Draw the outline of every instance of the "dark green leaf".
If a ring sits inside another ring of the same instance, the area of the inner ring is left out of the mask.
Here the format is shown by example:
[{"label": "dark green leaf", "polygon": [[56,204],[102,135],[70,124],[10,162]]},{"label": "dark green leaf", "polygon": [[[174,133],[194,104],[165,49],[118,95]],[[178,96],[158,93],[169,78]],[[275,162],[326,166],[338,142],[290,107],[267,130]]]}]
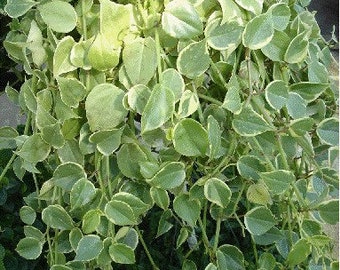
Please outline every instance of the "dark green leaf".
[{"label": "dark green leaf", "polygon": [[251,234],[256,235],[261,235],[265,233],[271,229],[276,223],[276,222],[273,215],[269,209],[265,207],[261,206],[259,207],[253,208],[253,209],[247,212],[244,218],[244,221],[247,229]]},{"label": "dark green leaf", "polygon": [[58,229],[61,230],[71,230],[73,227],[73,220],[63,207],[59,205],[49,205],[49,206],[45,208],[42,212],[42,219],[46,225],[52,228]]},{"label": "dark green leaf", "polygon": [[25,258],[25,259],[32,260],[36,259],[40,256],[42,251],[43,243],[36,239],[31,237],[27,237],[20,240],[16,248],[16,250],[19,254],[21,256]]},{"label": "dark green leaf", "polygon": [[226,244],[219,247],[216,254],[217,258],[217,265],[218,269],[233,270],[245,270],[243,253],[236,247],[231,245]]},{"label": "dark green leaf", "polygon": [[83,237],[82,237],[79,242],[76,251],[75,261],[89,261],[94,259],[97,258],[101,251],[104,247],[103,243],[99,236],[95,235],[87,235]]},{"label": "dark green leaf", "polygon": [[195,200],[190,200],[189,195],[183,194],[181,194],[175,198],[173,202],[173,206],[174,210],[179,217],[185,221],[192,227],[194,227],[196,222],[199,217],[200,213],[200,204],[198,200],[194,199]]}]

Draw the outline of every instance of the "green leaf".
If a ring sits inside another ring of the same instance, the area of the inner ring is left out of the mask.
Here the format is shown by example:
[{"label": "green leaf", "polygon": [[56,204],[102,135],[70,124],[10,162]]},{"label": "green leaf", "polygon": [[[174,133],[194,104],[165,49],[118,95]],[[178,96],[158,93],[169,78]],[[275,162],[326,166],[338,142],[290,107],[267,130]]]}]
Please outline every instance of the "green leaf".
[{"label": "green leaf", "polygon": [[[98,85],[93,88],[87,97],[85,104],[86,114],[90,127],[91,131],[102,130],[109,130],[114,128],[124,121],[128,111],[124,107],[122,102],[124,95],[124,91],[112,84],[107,83],[103,83]],[[98,106],[99,103],[102,106]]]},{"label": "green leaf", "polygon": [[115,243],[111,245],[109,249],[109,253],[113,261],[120,264],[134,264],[135,262],[135,255],[133,249],[127,245],[120,243]]},{"label": "green leaf", "polygon": [[72,5],[66,2],[58,0],[54,0],[56,1],[46,3],[37,7],[43,20],[47,25],[49,27],[53,30],[60,33],[67,33],[72,31],[76,27],[77,19],[77,15],[75,10]]},{"label": "green leaf", "polygon": [[20,150],[17,153],[20,157],[24,159],[24,160],[33,164],[35,164],[46,159],[48,156],[50,152],[50,146],[44,142],[41,136],[41,134],[37,133],[35,133],[26,139]]},{"label": "green leaf", "polygon": [[143,115],[142,114],[151,94],[151,90],[146,86],[141,84],[138,84],[129,89],[129,90],[127,94],[127,98],[129,107],[134,111],[141,115]]},{"label": "green leaf", "polygon": [[138,244],[138,239],[139,237],[137,232],[134,228],[128,227],[123,227],[119,229],[114,238],[117,242],[122,243],[128,246],[134,250],[137,248]]},{"label": "green leaf", "polygon": [[7,0],[7,4],[5,5],[4,10],[11,18],[17,18],[23,15],[38,3],[30,0]]},{"label": "green leaf", "polygon": [[62,230],[70,230],[74,227],[72,218],[70,216],[62,206],[58,205],[48,205],[42,212],[42,219],[46,225],[52,228]]},{"label": "green leaf", "polygon": [[242,16],[243,17],[244,17],[242,12],[238,5],[232,0],[218,0],[219,3],[222,9],[222,13],[223,17],[221,23],[221,24],[225,24],[224,23],[236,20],[238,23],[243,24]]},{"label": "green leaf", "polygon": [[176,241],[176,249],[177,249],[188,239],[189,235],[188,229],[184,227],[183,226],[180,230],[179,234]]},{"label": "green leaf", "polygon": [[311,244],[305,239],[301,239],[295,243],[289,253],[287,259],[288,264],[291,266],[299,265],[301,263],[305,261],[311,252],[312,250]]},{"label": "green leaf", "polygon": [[262,269],[270,270],[274,270],[276,265],[276,260],[274,256],[270,253],[266,252],[264,253],[262,253],[259,259],[259,267]]},{"label": "green leaf", "polygon": [[64,146],[65,142],[63,135],[61,131],[61,127],[59,123],[54,123],[56,124],[47,125],[41,128],[41,135],[43,140],[50,145],[55,148],[58,149]]},{"label": "green leaf", "polygon": [[82,231],[86,234],[88,234],[93,232],[96,230],[100,223],[100,219],[102,215],[102,213],[100,210],[96,209],[91,209],[83,216],[82,221]]},{"label": "green leaf", "polygon": [[46,58],[46,52],[43,46],[43,36],[41,31],[39,27],[36,22],[32,20],[30,29],[27,37],[28,49],[31,51],[32,55],[33,62],[39,67],[45,62]]},{"label": "green leaf", "polygon": [[163,189],[155,187],[151,187],[150,192],[150,194],[154,202],[160,207],[164,210],[168,209],[168,208],[170,204],[170,199],[169,195],[167,191]]},{"label": "green leaf", "polygon": [[280,110],[284,105],[285,107],[288,97],[289,93],[288,92],[288,87],[284,81],[278,80],[274,80],[268,84],[265,90],[265,96],[267,101],[271,107],[277,110]]},{"label": "green leaf", "polygon": [[71,191],[72,188],[75,183],[80,179],[86,178],[86,174],[83,167],[80,165],[76,163],[71,162],[67,162],[58,166],[54,171],[52,180],[54,184],[55,185],[62,188],[67,191]]},{"label": "green leaf", "polygon": [[206,46],[205,40],[200,41],[191,43],[187,46],[180,52],[176,61],[176,65],[179,72],[183,75],[191,79],[193,79],[201,75],[209,68],[210,64],[210,58]]},{"label": "green leaf", "polygon": [[32,226],[24,226],[24,233],[26,237],[32,237],[42,242],[44,242],[45,238],[45,235],[38,229]]},{"label": "green leaf", "polygon": [[207,150],[209,146],[208,137],[207,131],[204,129],[200,123],[192,119],[184,119],[175,125],[173,133],[173,140],[174,146],[176,151],[183,155],[188,156],[201,156],[205,155]]},{"label": "green leaf", "polygon": [[19,134],[14,128],[10,127],[0,127],[0,150],[3,149],[13,149],[17,147],[15,139]]},{"label": "green leaf", "polygon": [[74,250],[76,250],[79,242],[83,237],[83,233],[82,232],[78,227],[75,227],[70,231],[69,236],[69,240],[71,245]]},{"label": "green leaf", "polygon": [[49,269],[52,270],[72,270],[74,269],[67,266],[63,265],[56,264],[54,265]]},{"label": "green leaf", "polygon": [[148,183],[152,186],[166,190],[175,188],[181,185],[184,181],[186,176],[185,171],[185,167],[183,163],[179,162],[172,162],[168,163],[157,172],[152,178],[147,180]]},{"label": "green leaf", "polygon": [[308,43],[308,37],[305,32],[302,32],[302,33],[296,36],[290,43],[284,56],[284,60],[289,63],[291,64],[298,63],[302,62],[307,57],[309,41]]},{"label": "green leaf", "polygon": [[26,237],[26,238],[21,239],[17,245],[16,249],[15,249],[19,254],[21,256],[29,260],[34,260],[38,258],[41,254],[43,246],[43,243],[40,241],[34,238],[30,237]]},{"label": "green leaf", "polygon": [[270,5],[270,6],[267,12],[271,12],[272,16],[273,24],[274,29],[280,31],[284,31],[287,27],[289,23],[291,15],[291,14],[289,6],[285,3],[276,3],[278,4]]},{"label": "green leaf", "polygon": [[205,196],[210,202],[214,203],[223,208],[227,207],[230,201],[231,197],[231,191],[227,184],[225,183],[221,180],[217,178],[209,178],[204,185],[204,194]]},{"label": "green leaf", "polygon": [[329,84],[325,84],[309,82],[301,82],[290,85],[289,90],[298,94],[304,99],[308,102],[311,102],[317,99],[329,86]]},{"label": "green leaf", "polygon": [[190,39],[201,34],[203,31],[203,25],[200,19],[199,15],[193,6],[188,1],[184,0],[175,0],[170,2],[165,6],[165,10],[162,14],[162,27],[165,32],[171,36],[175,38],[182,39]]},{"label": "green leaf", "polygon": [[275,227],[273,227],[265,233],[261,235],[253,235],[255,243],[259,245],[268,245],[273,244],[283,239],[284,237],[283,233],[278,229]]},{"label": "green leaf", "polygon": [[103,243],[99,236],[95,235],[87,235],[83,237],[82,237],[79,242],[77,248],[75,252],[76,252],[75,260],[78,261],[89,261],[94,259],[97,258],[100,253],[104,247]]},{"label": "green leaf", "polygon": [[78,209],[84,206],[89,203],[94,199],[96,194],[96,190],[93,184],[88,180],[84,178],[79,180],[73,185],[73,186],[70,193],[70,204],[73,210],[78,208]]},{"label": "green leaf", "polygon": [[335,199],[327,201],[326,201],[320,204],[317,208],[319,212],[320,216],[326,223],[335,225],[338,221],[339,223],[339,200]]},{"label": "green leaf", "polygon": [[274,35],[273,21],[270,14],[266,13],[267,14],[262,14],[255,17],[249,21],[245,27],[242,37],[242,41],[244,46],[250,49],[255,50],[260,49],[267,45],[272,39]]},{"label": "green leaf", "polygon": [[102,71],[108,70],[113,68],[117,66],[119,62],[120,53],[120,49],[113,48],[113,44],[109,43],[109,42],[103,34],[98,34],[95,38],[95,39],[88,51],[87,57],[90,65],[95,69]]},{"label": "green leaf", "polygon": [[134,216],[138,217],[138,216],[146,213],[149,208],[150,208],[148,204],[144,203],[140,198],[132,194],[125,192],[119,192],[112,196],[112,200],[123,202],[129,205],[133,211],[134,212]]},{"label": "green leaf", "polygon": [[273,215],[269,209],[263,206],[258,207],[254,208],[253,209],[247,212],[244,218],[244,222],[248,231],[253,235],[261,235],[265,233],[271,229],[276,223],[276,222]]},{"label": "green leaf", "polygon": [[242,106],[240,94],[240,85],[239,83],[236,75],[232,75],[227,85],[228,85],[228,90],[225,96],[222,106],[224,108],[235,114],[239,114],[242,110]]},{"label": "green leaf", "polygon": [[111,222],[115,224],[120,226],[135,225],[137,222],[132,208],[125,202],[115,200],[111,200],[111,201],[107,203],[104,210],[107,217]]},{"label": "green leaf", "polygon": [[58,43],[53,56],[53,73],[55,78],[62,74],[75,70],[76,68],[77,67],[73,66],[70,60],[70,55],[72,48],[76,42],[74,40],[70,35],[66,36],[61,40]]},{"label": "green leaf", "polygon": [[[120,170],[123,174],[124,175],[129,178],[142,178],[142,176],[140,172],[140,163],[146,161],[147,161],[147,157],[145,153],[143,151],[140,146],[134,143],[130,143],[126,144],[123,144],[117,154],[117,160],[118,166]],[[130,162],[125,162],[128,160]]]},{"label": "green leaf", "polygon": [[182,265],[182,270],[197,270],[197,268],[195,262],[186,259],[186,261],[185,259]]},{"label": "green leaf", "polygon": [[290,39],[288,35],[284,32],[279,31],[275,31],[272,40],[265,46],[261,48],[262,53],[270,59],[270,60],[275,61],[284,61],[284,56],[289,45],[290,41]]},{"label": "green leaf", "polygon": [[218,50],[226,50],[230,53],[238,47],[241,42],[243,27],[236,20],[224,23],[223,24],[219,18],[209,22],[206,27],[204,33],[207,40],[208,45],[212,48]]},{"label": "green leaf", "polygon": [[84,157],[82,151],[81,153],[80,147],[78,143],[79,142],[74,139],[70,140],[66,140],[64,144],[61,148],[58,149],[58,156],[61,162],[64,163],[76,163],[80,165],[83,165],[84,161]]},{"label": "green leaf", "polygon": [[99,152],[106,156],[113,154],[113,152],[117,150],[121,143],[121,138],[123,131],[122,127],[121,129],[117,129],[109,130],[98,131],[94,133],[89,137],[89,141],[96,144],[96,146]]},{"label": "green leaf", "polygon": [[267,187],[263,184],[261,183],[257,183],[249,186],[246,194],[248,201],[249,201],[256,204],[264,205],[271,204],[272,202],[270,194]]},{"label": "green leaf", "polygon": [[328,83],[329,79],[329,76],[328,71],[325,66],[318,61],[316,60],[315,60],[308,64],[308,79],[310,82],[321,83]]},{"label": "green leaf", "polygon": [[173,91],[175,98],[175,102],[177,102],[182,96],[183,91],[184,93],[185,87],[185,83],[182,77],[178,71],[176,69],[172,68],[168,68],[162,72],[161,77],[162,78],[161,83],[164,87],[167,87]]},{"label": "green leaf", "polygon": [[219,154],[221,147],[221,141],[222,143],[221,136],[222,132],[216,119],[211,115],[209,115],[208,118],[208,124],[207,129],[208,133],[209,145],[209,157],[211,158],[215,158],[219,156]]},{"label": "green leaf", "polygon": [[292,120],[290,123],[289,130],[291,135],[295,137],[298,136],[304,136],[307,132],[311,131],[314,124],[314,120],[311,118],[299,118],[301,119]]},{"label": "green leaf", "polygon": [[142,114],[141,123],[142,133],[156,129],[162,126],[166,121],[170,119],[174,112],[175,108],[175,102],[174,95],[170,88],[165,87],[161,84],[157,84],[154,88]]},{"label": "green leaf", "polygon": [[323,143],[326,144],[334,146],[338,146],[339,144],[339,120],[336,118],[328,118],[320,122],[316,130],[318,136]]},{"label": "green leaf", "polygon": [[277,171],[268,172],[264,172],[260,173],[261,178],[268,188],[271,193],[277,195],[283,194],[286,190],[287,191],[290,186],[290,184],[294,182],[295,178],[294,174],[290,171],[282,170],[275,170]]},{"label": "green leaf", "polygon": [[307,108],[307,102],[298,94],[294,92],[289,92],[288,99],[286,105],[289,115],[294,119],[302,118],[306,117],[307,111],[306,106]]},{"label": "green leaf", "polygon": [[61,96],[61,100],[67,105],[74,108],[77,108],[80,101],[81,101],[85,98],[86,94],[86,90],[84,85],[78,80],[74,78],[68,78],[58,77],[57,80],[58,83]]},{"label": "green leaf", "polygon": [[20,218],[25,224],[32,225],[34,222],[36,218],[36,213],[34,209],[29,206],[25,206],[21,207],[19,214],[20,216]]},{"label": "green leaf", "polygon": [[178,113],[178,114],[180,118],[184,118],[187,117],[195,112],[199,107],[199,100],[197,94],[189,90],[186,90],[182,95],[179,102]]},{"label": "green leaf", "polygon": [[204,270],[217,270],[217,268],[213,263],[209,263],[205,268]]},{"label": "green leaf", "polygon": [[236,132],[242,136],[255,136],[265,132],[273,130],[273,128],[270,124],[265,121],[263,117],[256,112],[250,107],[244,107],[240,113],[241,114],[235,115],[235,116],[232,122],[232,125]]},{"label": "green leaf", "polygon": [[219,247],[216,253],[217,261],[217,265],[218,269],[233,270],[245,270],[243,253],[236,247],[231,245],[226,244]]},{"label": "green leaf", "polygon": [[169,231],[173,226],[173,224],[168,221],[172,216],[172,214],[171,210],[168,209],[163,212],[159,220],[159,221],[156,238],[157,238],[163,234]]},{"label": "green leaf", "polygon": [[195,199],[190,201],[189,196],[190,195],[182,194],[181,194],[174,199],[173,204],[173,208],[176,213],[182,220],[186,221],[189,225],[189,226],[194,227],[196,222],[199,217],[200,213],[200,205],[199,201]]},{"label": "green leaf", "polygon": [[125,68],[127,74],[133,85],[140,84],[146,85],[153,77],[155,73],[157,66],[157,62],[156,45],[154,40],[150,37],[146,38],[138,38],[133,41],[125,46],[122,55]]},{"label": "green leaf", "polygon": [[241,156],[237,162],[237,168],[240,175],[246,179],[252,179],[256,181],[260,179],[260,173],[266,171],[266,168],[257,157],[249,155],[244,155],[246,156]]}]

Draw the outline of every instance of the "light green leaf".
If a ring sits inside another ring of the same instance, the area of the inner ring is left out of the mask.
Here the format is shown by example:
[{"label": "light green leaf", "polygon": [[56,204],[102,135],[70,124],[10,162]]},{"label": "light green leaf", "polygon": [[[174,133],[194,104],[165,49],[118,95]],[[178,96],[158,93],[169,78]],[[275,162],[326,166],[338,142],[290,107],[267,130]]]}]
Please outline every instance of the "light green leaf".
[{"label": "light green leaf", "polygon": [[137,221],[132,208],[125,202],[115,200],[111,200],[111,201],[107,203],[104,210],[107,217],[111,222],[115,224],[121,226],[134,225],[138,222]]},{"label": "light green leaf", "polygon": [[227,184],[225,183],[221,180],[217,178],[209,178],[204,185],[204,194],[207,199],[211,202],[214,203],[223,208],[227,207],[230,201],[231,195],[231,191]]},{"label": "light green leaf", "polygon": [[46,159],[48,156],[50,152],[50,146],[44,142],[41,136],[41,134],[37,133],[35,133],[27,138],[21,148],[17,153],[20,157],[24,159],[24,160],[33,164],[35,164]]},{"label": "light green leaf", "polygon": [[66,36],[61,40],[58,43],[53,56],[53,71],[54,77],[57,77],[62,74],[75,70],[76,68],[77,67],[73,66],[70,60],[70,55],[72,48],[75,44],[74,40],[70,35]]},{"label": "light green leaf", "polygon": [[[118,166],[120,170],[123,174],[124,175],[129,178],[142,178],[142,176],[140,172],[140,165],[138,165],[142,162],[147,161],[147,157],[140,147],[140,146],[134,143],[131,143],[127,144],[123,144],[117,154],[117,160]],[[125,162],[128,160],[130,162]]]},{"label": "light green leaf", "polygon": [[246,156],[241,156],[237,162],[237,168],[241,176],[245,178],[246,179],[252,179],[256,181],[260,179],[260,173],[266,171],[266,168],[257,157],[249,155],[244,155]]},{"label": "light green leaf", "polygon": [[326,201],[320,204],[317,208],[319,212],[320,216],[326,223],[335,225],[338,221],[339,223],[339,201],[338,199],[334,199],[332,200]]},{"label": "light green leaf", "polygon": [[46,225],[52,228],[62,230],[70,230],[74,227],[72,218],[70,216],[62,206],[58,205],[48,205],[42,212],[42,219]]},{"label": "light green leaf", "polygon": [[161,84],[165,87],[167,87],[173,91],[175,98],[175,102],[177,102],[182,96],[183,91],[184,93],[185,87],[185,83],[182,77],[179,72],[175,69],[174,68],[170,68],[165,70],[164,70],[161,75],[162,81],[161,79]]},{"label": "light green leaf", "polygon": [[51,270],[73,270],[73,268],[63,265],[59,264],[57,264],[53,265],[50,269]]},{"label": "light green leaf", "polygon": [[329,76],[328,71],[325,66],[318,61],[316,60],[315,60],[308,64],[308,78],[310,82],[321,83],[328,83],[329,79]]},{"label": "light green leaf", "polygon": [[200,212],[200,204],[198,200],[197,199],[191,200],[189,199],[189,195],[185,194],[181,194],[174,199],[173,204],[173,208],[177,215],[183,220],[187,222],[189,226],[194,227],[198,218],[199,218]]},{"label": "light green leaf", "polygon": [[329,86],[329,84],[325,84],[309,82],[299,82],[294,84],[290,85],[289,89],[290,91],[298,94],[304,99],[308,102],[311,102],[317,99]]},{"label": "light green leaf", "polygon": [[71,162],[67,162],[58,166],[54,171],[52,180],[54,184],[55,185],[60,187],[67,191],[71,191],[71,190],[73,186],[79,179],[86,178],[86,174],[83,167],[80,165],[76,163]]},{"label": "light green leaf", "polygon": [[307,102],[298,94],[294,92],[289,92],[288,99],[286,105],[289,115],[294,119],[302,118],[306,117],[307,111],[306,106],[307,108]]},{"label": "light green leaf", "polygon": [[83,237],[83,233],[82,232],[78,227],[75,227],[70,231],[69,236],[69,240],[71,245],[74,250],[76,250],[79,242]]},{"label": "light green leaf", "polygon": [[43,20],[47,25],[49,27],[53,30],[60,33],[66,33],[70,32],[75,28],[77,21],[77,15],[75,10],[72,5],[66,2],[58,0],[54,0],[56,1],[46,3],[37,7]]},{"label": "light green leaf", "polygon": [[213,263],[209,263],[205,268],[204,270],[217,270],[217,268]]},{"label": "light green leaf", "polygon": [[40,67],[44,62],[46,59],[46,52],[43,46],[43,38],[42,33],[39,27],[35,21],[36,20],[32,20],[31,25],[27,38],[28,48],[31,52],[33,61],[36,65]]},{"label": "light green leaf", "polygon": [[270,253],[266,252],[264,253],[262,253],[259,259],[259,267],[262,269],[270,270],[274,270],[276,265],[276,260],[274,256]]},{"label": "light green leaf", "polygon": [[289,253],[287,259],[288,264],[292,266],[298,265],[307,259],[312,250],[311,244],[305,239],[301,239],[295,243]]},{"label": "light green leaf", "polygon": [[80,101],[81,101],[85,98],[86,94],[86,90],[84,85],[78,80],[74,78],[68,78],[58,77],[57,80],[59,87],[60,92],[62,101],[67,105],[74,108],[77,108]]},{"label": "light green leaf", "polygon": [[200,123],[192,119],[187,118],[182,120],[174,126],[173,136],[173,140],[174,146],[176,151],[183,155],[188,156],[201,156],[205,155],[208,149],[209,145],[208,136],[207,132]]},{"label": "light green leaf", "polygon": [[112,196],[112,200],[123,202],[129,205],[133,211],[135,217],[137,217],[140,215],[145,214],[150,207],[149,205],[145,203],[138,197],[132,194],[126,192],[122,192],[122,191]]},{"label": "light green leaf", "polygon": [[228,90],[225,96],[224,101],[222,105],[222,107],[230,111],[235,114],[239,114],[242,110],[242,106],[240,94],[240,85],[239,83],[236,75],[232,75],[227,85],[228,85]]},{"label": "light green leaf", "polygon": [[87,97],[85,104],[86,114],[90,127],[91,131],[102,130],[109,130],[114,128],[124,121],[128,111],[124,107],[122,102],[124,95],[124,91],[112,84],[107,83],[103,83],[98,85],[93,88]]},{"label": "light green leaf", "polygon": [[244,28],[236,21],[232,21],[224,23],[223,24],[219,18],[209,22],[206,27],[204,33],[207,40],[208,45],[212,48],[218,50],[226,50],[230,53],[236,49],[241,42],[242,33]]},{"label": "light green leaf", "polygon": [[289,63],[291,64],[298,63],[302,62],[307,57],[308,49],[309,41],[308,43],[308,38],[307,34],[304,32],[295,37],[290,43],[284,56],[284,60]]},{"label": "light green leaf", "polygon": [[246,194],[248,201],[249,201],[256,204],[264,205],[271,204],[272,202],[270,194],[267,187],[263,184],[261,183],[257,183],[249,186]]},{"label": "light green leaf", "polygon": [[55,124],[48,125],[41,128],[41,135],[43,140],[50,145],[57,149],[62,148],[65,142],[63,135],[61,131],[61,127],[59,123],[55,123]]},{"label": "light green leaf", "polygon": [[17,147],[15,139],[15,137],[19,136],[19,134],[14,128],[10,127],[0,127],[0,150],[3,149],[12,149]]},{"label": "light green leaf", "polygon": [[113,44],[109,42],[109,41],[103,34],[99,33],[95,38],[94,42],[93,42],[88,51],[87,58],[89,62],[89,63],[93,68],[98,70],[100,71],[104,71],[110,69],[111,69],[117,66],[119,62],[120,52],[120,48],[115,48]]},{"label": "light green leaf", "polygon": [[276,3],[278,4],[270,5],[270,6],[267,12],[271,12],[272,16],[273,24],[274,29],[280,31],[284,31],[287,27],[289,23],[291,14],[289,6],[285,3]]},{"label": "light green leaf", "polygon": [[327,118],[320,122],[316,130],[318,136],[323,143],[326,144],[334,146],[338,146],[339,144],[339,120],[336,118]]},{"label": "light green leaf", "polygon": [[275,31],[272,40],[265,46],[261,48],[262,53],[266,56],[273,61],[284,61],[284,56],[289,45],[290,41],[290,39],[288,35],[284,32],[279,31]]},{"label": "light green leaf", "polygon": [[209,115],[208,118],[208,124],[207,129],[208,133],[209,145],[209,157],[211,158],[215,158],[219,156],[219,154],[221,147],[222,139],[221,141],[221,136],[222,132],[216,119],[211,115]]},{"label": "light green leaf", "polygon": [[193,79],[201,75],[209,68],[210,64],[210,58],[206,48],[206,44],[205,40],[203,40],[198,42],[194,42],[185,47],[179,54],[176,63],[178,71],[185,76],[191,79]]},{"label": "light green leaf", "polygon": [[166,121],[170,119],[174,112],[175,106],[175,101],[173,92],[168,88],[158,83],[154,88],[142,114],[141,123],[142,133],[153,130],[162,126]]},{"label": "light green leaf", "polygon": [[19,255],[29,260],[34,260],[38,258],[41,254],[43,246],[43,242],[31,237],[27,237],[20,240],[15,250],[19,253]]},{"label": "light green leaf", "polygon": [[165,6],[165,10],[162,14],[162,27],[165,32],[171,36],[180,39],[190,39],[201,34],[203,31],[203,25],[200,19],[199,15],[191,3],[185,0],[175,0],[170,2]]},{"label": "light green leaf", "polygon": [[217,265],[218,269],[233,270],[245,270],[243,253],[236,247],[231,245],[226,244],[219,247],[216,253],[217,259]]},{"label": "light green leaf", "polygon": [[261,235],[253,235],[255,243],[259,245],[268,245],[273,244],[283,239],[284,237],[283,233],[278,229],[276,227],[272,227],[270,230],[265,233]]},{"label": "light green leaf", "polygon": [[304,136],[307,132],[311,131],[312,128],[314,124],[314,120],[311,118],[299,118],[301,119],[292,120],[290,123],[289,129],[291,136],[297,137],[302,136]]},{"label": "light green leaf", "polygon": [[113,261],[120,264],[134,264],[135,262],[135,255],[133,249],[127,245],[120,243],[113,243],[109,248],[109,253]]},{"label": "light green leaf", "polygon": [[247,23],[242,36],[242,41],[244,46],[250,49],[255,50],[260,49],[266,46],[272,39],[274,35],[273,21],[270,14],[266,13],[267,14],[262,14],[255,17]]},{"label": "light green leaf", "polygon": [[289,93],[288,92],[288,87],[284,81],[278,80],[274,80],[268,84],[265,90],[265,96],[267,101],[271,107],[277,110],[280,110],[284,105],[285,107],[288,97]]},{"label": "light green leaf", "polygon": [[171,162],[169,163],[168,163],[157,172],[151,179],[147,180],[147,182],[151,185],[165,190],[170,189],[172,189],[181,185],[184,181],[186,176],[185,171],[185,167],[183,163],[179,162]]},{"label": "light green leaf", "polygon": [[82,219],[82,231],[86,234],[88,234],[93,232],[96,230],[100,223],[100,219],[102,215],[102,213],[100,210],[96,209],[92,209],[85,213],[85,214]]},{"label": "light green leaf", "polygon": [[79,165],[83,165],[84,161],[84,157],[82,152],[80,151],[80,147],[78,143],[79,142],[74,139],[70,140],[66,140],[64,144],[61,148],[59,148],[57,152],[59,158],[62,163],[69,163],[67,162],[78,163]]},{"label": "light green leaf", "polygon": [[198,109],[199,105],[199,100],[197,94],[189,90],[186,90],[182,95],[179,102],[178,113],[178,114],[180,118],[184,118],[192,114]]},{"label": "light green leaf", "polygon": [[157,67],[157,62],[156,45],[154,40],[150,37],[146,38],[140,38],[136,39],[132,42],[127,44],[124,48],[122,56],[126,72],[133,85],[140,84],[146,85],[152,78],[155,74],[155,71]]},{"label": "light green leaf", "polygon": [[151,90],[146,86],[141,84],[138,84],[129,89],[129,90],[127,94],[127,99],[129,107],[134,111],[141,115],[143,115],[142,114],[151,94]]},{"label": "light green leaf", "polygon": [[219,3],[222,9],[223,18],[222,19],[221,24],[223,24],[227,22],[234,21],[234,20],[243,25],[243,19],[242,21],[243,14],[240,9],[238,5],[232,0],[218,0]]},{"label": "light green leaf", "polygon": [[128,246],[132,249],[134,250],[137,248],[138,244],[138,239],[139,237],[137,232],[134,228],[128,227],[121,227],[117,232],[115,235],[114,240],[115,240],[120,243],[124,244]]},{"label": "light green leaf", "polygon": [[261,235],[265,233],[271,229],[276,223],[276,222],[273,215],[269,209],[263,206],[258,207],[254,208],[253,209],[247,212],[244,218],[244,222],[248,231],[253,235]]},{"label": "light green leaf", "polygon": [[76,252],[75,260],[78,261],[89,261],[94,259],[97,258],[100,253],[104,247],[103,243],[99,236],[95,235],[87,235],[83,237],[82,237],[79,242],[77,248],[75,252]]},{"label": "light green leaf", "polygon": [[268,188],[270,192],[276,195],[282,194],[286,191],[287,191],[293,181],[295,181],[295,177],[293,173],[291,171],[281,170],[275,170],[277,171],[268,172],[264,172],[260,173],[261,178]]},{"label": "light green leaf", "polygon": [[99,152],[106,156],[110,156],[113,152],[117,150],[121,143],[121,137],[123,132],[123,128],[120,129],[106,130],[96,132],[89,137],[90,142],[95,143]]},{"label": "light green leaf", "polygon": [[73,186],[70,193],[70,204],[73,210],[84,206],[89,203],[94,199],[96,194],[96,190],[93,184],[88,180],[84,178],[77,181]]},{"label": "light green leaf", "polygon": [[168,221],[172,216],[172,211],[168,209],[163,212],[159,220],[159,221],[156,238],[157,238],[163,234],[169,231],[173,226],[173,224]]},{"label": "light green leaf", "polygon": [[270,124],[265,121],[263,117],[256,112],[250,107],[244,107],[240,113],[241,114],[235,115],[235,116],[232,122],[232,125],[235,131],[242,136],[255,136],[265,132],[273,130],[273,128]]},{"label": "light green leaf", "polygon": [[24,226],[24,233],[26,237],[32,237],[42,242],[45,240],[45,235],[38,229],[33,226]]},{"label": "light green leaf", "polygon": [[32,225],[34,222],[36,218],[36,213],[34,209],[29,206],[24,206],[22,207],[21,207],[19,212],[20,218],[25,224]]},{"label": "light green leaf", "polygon": [[71,50],[70,55],[70,61],[72,64],[73,65],[77,67],[80,67],[87,70],[92,68],[91,67],[89,63],[87,57],[88,51],[93,42],[93,39],[88,39],[86,41],[82,40],[81,40],[77,43],[75,43]]},{"label": "light green leaf", "polygon": [[38,3],[30,0],[7,0],[7,4],[5,5],[4,10],[11,18],[17,18],[23,15]]},{"label": "light green leaf", "polygon": [[164,210],[168,209],[168,208],[170,204],[170,198],[167,191],[163,189],[155,187],[151,187],[150,192],[150,194],[154,202],[160,207]]}]

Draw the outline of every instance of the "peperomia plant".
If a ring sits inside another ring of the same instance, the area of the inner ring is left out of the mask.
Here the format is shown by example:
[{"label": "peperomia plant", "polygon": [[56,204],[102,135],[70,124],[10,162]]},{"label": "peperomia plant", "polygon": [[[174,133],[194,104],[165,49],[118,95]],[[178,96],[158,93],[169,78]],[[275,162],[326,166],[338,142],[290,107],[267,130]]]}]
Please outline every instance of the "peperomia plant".
[{"label": "peperomia plant", "polygon": [[330,71],[336,64],[312,14],[308,9],[309,0],[163,0],[80,1],[42,0],[8,0],[4,11],[13,19],[4,46],[12,59],[24,68],[26,79],[19,91],[7,86],[6,93],[28,116],[23,134],[9,127],[0,128],[1,148],[13,149],[13,154],[0,176],[1,184],[11,168],[18,178],[31,173],[37,191],[24,198],[26,205],[21,208],[20,217],[24,224],[25,237],[17,245],[16,251],[27,260],[45,256],[51,269],[208,269],[338,269],[338,262],[332,256],[332,239],[323,232],[323,224],[337,224],[339,211],[337,163],[338,151],[337,87]]}]

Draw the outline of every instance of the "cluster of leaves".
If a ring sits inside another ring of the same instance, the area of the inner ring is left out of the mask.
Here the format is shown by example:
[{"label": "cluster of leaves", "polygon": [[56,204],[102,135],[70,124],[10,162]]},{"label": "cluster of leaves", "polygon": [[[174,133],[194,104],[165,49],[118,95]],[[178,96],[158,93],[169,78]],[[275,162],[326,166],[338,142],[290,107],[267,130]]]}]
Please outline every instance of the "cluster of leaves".
[{"label": "cluster of leaves", "polygon": [[25,198],[26,205],[20,209],[20,217],[24,224],[24,238],[19,241],[16,250],[24,258],[32,260],[45,256],[51,269],[136,269],[136,264],[142,269],[337,269],[338,263],[331,257],[332,241],[322,230],[322,223],[338,223],[338,177],[335,168],[338,152],[337,88],[328,71],[334,62],[312,13],[307,10],[308,1],[218,0],[111,1],[107,0],[52,1],[8,0],[4,11],[13,19],[4,46],[12,59],[23,66],[27,78],[18,91],[11,87],[6,87],[6,93],[28,116],[23,134],[9,127],[1,127],[1,149],[13,149],[13,154],[0,176],[0,183],[11,170],[18,179],[31,174],[36,190]]}]

